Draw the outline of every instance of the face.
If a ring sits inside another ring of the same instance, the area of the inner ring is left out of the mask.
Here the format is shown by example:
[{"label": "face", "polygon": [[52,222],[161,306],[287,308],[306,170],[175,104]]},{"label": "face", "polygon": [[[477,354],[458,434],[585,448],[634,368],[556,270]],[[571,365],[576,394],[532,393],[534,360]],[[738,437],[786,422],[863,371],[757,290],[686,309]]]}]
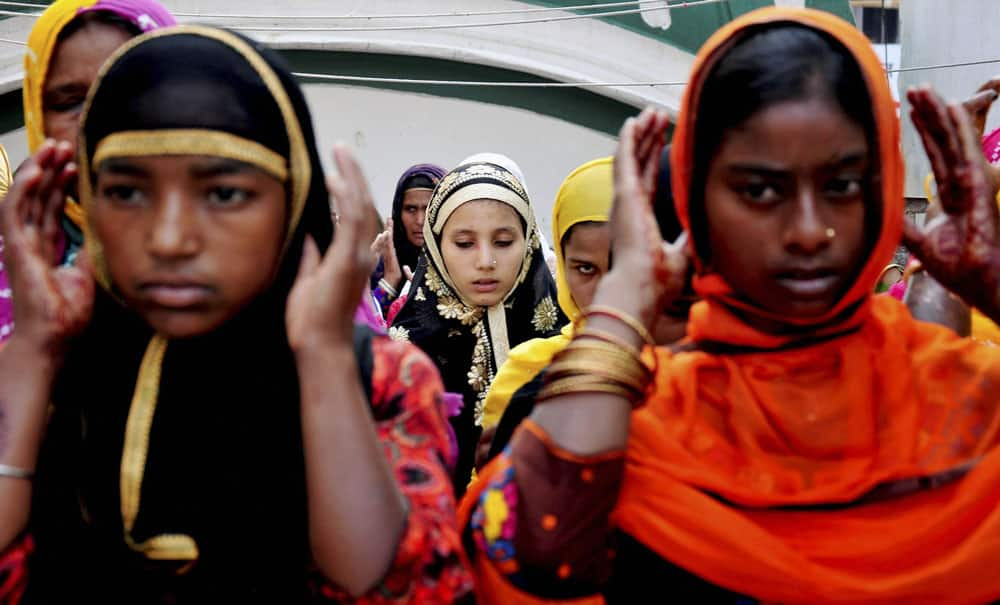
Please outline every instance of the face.
[{"label": "face", "polygon": [[186,338],[210,332],[230,319],[271,284],[277,269],[284,238],[286,215],[286,195],[283,183],[244,163],[204,156],[151,156],[139,158],[111,159],[103,163],[97,175],[93,222],[96,236],[103,245],[112,281],[128,306],[138,311],[152,327],[167,338]]},{"label": "face", "polygon": [[424,189],[411,189],[404,192],[402,203],[401,217],[405,232],[410,243],[418,247],[422,247],[424,243],[423,229],[427,207],[431,197],[432,191]]},{"label": "face", "polygon": [[441,243],[441,253],[446,267],[462,297],[471,304],[488,307],[500,303],[513,288],[519,275],[526,250],[526,242],[520,217],[508,204],[491,200],[476,200],[461,205],[450,216],[443,229]]},{"label": "face", "polygon": [[726,134],[708,169],[705,197],[709,242],[713,253],[709,264],[745,299],[776,314],[804,317],[821,315],[834,306],[850,287],[869,248],[866,241],[864,184],[869,167],[869,153],[864,130],[829,102],[817,99],[782,102],[756,113],[742,125]]},{"label": "face", "polygon": [[563,245],[563,267],[566,280],[573,300],[580,309],[586,308],[592,303],[597,284],[602,276],[608,271],[610,254],[610,226],[606,223],[592,223],[579,223],[572,227]]},{"label": "face", "polygon": [[58,141],[76,143],[80,116],[87,93],[105,60],[119,47],[133,36],[127,32],[112,25],[95,22],[90,22],[58,44],[50,62],[42,96],[44,127],[45,135]]}]

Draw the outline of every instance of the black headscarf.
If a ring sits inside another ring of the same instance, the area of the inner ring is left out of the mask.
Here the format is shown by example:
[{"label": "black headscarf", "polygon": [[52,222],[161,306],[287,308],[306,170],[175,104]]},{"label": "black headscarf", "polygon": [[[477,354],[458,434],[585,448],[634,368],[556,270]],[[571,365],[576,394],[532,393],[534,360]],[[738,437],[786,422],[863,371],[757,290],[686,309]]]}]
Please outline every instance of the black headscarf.
[{"label": "black headscarf", "polygon": [[[456,493],[461,494],[470,478],[479,437],[483,400],[499,366],[506,358],[509,349],[531,338],[554,336],[567,321],[556,303],[556,286],[543,258],[533,211],[523,186],[515,175],[502,166],[483,161],[458,166],[442,178],[432,195],[424,225],[425,244],[407,301],[394,320],[390,333],[394,338],[409,340],[430,355],[440,371],[447,391],[463,394],[463,411],[451,420],[458,439],[459,455],[454,474]],[[517,212],[525,226],[526,251],[517,283],[501,303],[489,309],[467,303],[454,286],[441,257],[440,248],[441,236],[451,208],[480,199],[494,199],[508,204]]]},{"label": "black headscarf", "polygon": [[433,164],[419,164],[410,167],[403,173],[397,183],[394,195],[391,215],[394,223],[393,240],[397,258],[400,267],[407,266],[415,270],[418,263],[420,248],[411,243],[405,229],[402,218],[403,200],[407,191],[417,187],[433,189],[446,172],[443,168]]},{"label": "black headscarf", "polygon": [[[222,327],[204,336],[166,343],[139,316],[120,302],[104,266],[100,243],[90,231],[86,238],[101,283],[91,324],[71,348],[56,385],[53,414],[40,457],[31,526],[37,547],[27,601],[182,602],[301,602],[308,599],[310,557],[298,380],[284,325],[285,301],[295,278],[306,233],[325,251],[333,236],[327,193],[305,98],[280,57],[239,35],[208,27],[184,26],[137,38],[113,55],[92,88],[81,126],[81,196],[85,211],[93,204],[94,157],[131,155],[202,154],[241,160],[275,172],[285,169],[289,208],[285,251],[273,285]],[[127,460],[138,461],[140,499],[131,532],[123,524],[128,479]],[[155,559],[179,543],[181,552],[195,545],[198,558]],[[130,425],[140,426],[138,409],[155,409],[148,434]]]}]

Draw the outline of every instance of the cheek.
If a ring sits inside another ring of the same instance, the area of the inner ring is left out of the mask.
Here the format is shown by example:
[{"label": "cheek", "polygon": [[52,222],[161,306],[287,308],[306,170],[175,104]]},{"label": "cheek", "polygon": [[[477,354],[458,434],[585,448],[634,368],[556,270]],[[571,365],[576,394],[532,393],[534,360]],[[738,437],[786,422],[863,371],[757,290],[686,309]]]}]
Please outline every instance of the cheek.
[{"label": "cheek", "polygon": [[571,296],[578,307],[583,308],[589,306],[592,302],[598,279],[598,274],[588,275],[583,275],[576,271],[571,271],[567,276],[567,280]]},{"label": "cheek", "polygon": [[46,137],[54,139],[61,142],[63,141],[75,144],[77,139],[79,120],[79,113],[73,112],[69,113],[46,113],[44,120],[44,133]]},{"label": "cheek", "polygon": [[498,263],[498,269],[500,273],[500,279],[505,282],[513,282],[518,277],[526,250],[526,242],[522,241],[507,248],[498,248],[496,252],[496,256]]}]

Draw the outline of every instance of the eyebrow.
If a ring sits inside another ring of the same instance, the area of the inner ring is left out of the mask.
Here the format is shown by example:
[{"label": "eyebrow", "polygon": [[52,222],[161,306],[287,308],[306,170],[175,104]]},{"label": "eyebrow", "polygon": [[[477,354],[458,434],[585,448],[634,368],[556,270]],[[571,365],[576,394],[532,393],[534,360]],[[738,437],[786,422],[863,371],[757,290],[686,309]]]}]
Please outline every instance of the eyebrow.
[{"label": "eyebrow", "polygon": [[85,92],[90,89],[85,84],[78,82],[69,82],[64,84],[59,85],[52,88],[48,88],[43,91],[43,98],[54,95],[83,91]]},{"label": "eyebrow", "polygon": [[575,257],[568,257],[567,260],[572,263],[589,264],[593,264],[594,260],[590,259]]},{"label": "eyebrow", "polygon": [[125,176],[148,177],[150,173],[140,165],[123,158],[109,158],[100,164],[98,171],[118,175]]},{"label": "eyebrow", "polygon": [[[473,229],[458,229],[452,233],[455,235],[478,235],[478,232]],[[511,226],[503,226],[492,231],[495,233],[502,231],[512,233],[516,233],[516,228]]]}]

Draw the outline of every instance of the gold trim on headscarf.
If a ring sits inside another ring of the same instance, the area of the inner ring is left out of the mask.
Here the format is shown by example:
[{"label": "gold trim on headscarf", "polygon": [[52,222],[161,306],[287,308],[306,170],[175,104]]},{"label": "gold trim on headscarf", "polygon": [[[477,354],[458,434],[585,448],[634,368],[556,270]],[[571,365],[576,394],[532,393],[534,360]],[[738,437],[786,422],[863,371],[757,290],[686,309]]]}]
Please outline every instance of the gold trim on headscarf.
[{"label": "gold trim on headscarf", "polygon": [[116,132],[106,137],[97,144],[92,162],[92,170],[96,172],[101,163],[110,158],[168,155],[202,155],[229,159],[252,165],[267,172],[283,183],[288,177],[287,162],[281,155],[254,141],[226,132],[204,129],[167,129],[163,130],[129,131]]},{"label": "gold trim on headscarf", "polygon": [[[291,213],[284,246],[288,245],[301,217],[308,196],[312,175],[312,168],[302,129],[289,97],[277,75],[262,57],[244,40],[228,32],[197,25],[181,25],[148,33],[130,40],[116,50],[102,67],[87,97],[82,114],[79,144],[80,166],[86,167],[80,173],[80,197],[86,216],[92,216],[93,194],[85,134],[85,127],[94,97],[108,71],[129,50],[154,38],[182,35],[195,35],[220,42],[241,55],[259,75],[274,99],[283,117],[289,140],[290,156],[288,160],[291,195]],[[160,374],[167,341],[158,335],[151,340],[143,360],[129,412],[122,457],[121,502],[126,542],[130,548],[152,559],[195,561],[198,557],[197,545],[190,537],[181,535],[161,535],[137,544],[129,533],[139,511],[140,496],[149,444],[149,435],[159,389]],[[85,242],[95,269],[95,278],[108,292],[113,290],[101,245],[89,218],[84,222]]]},{"label": "gold trim on headscarf", "polygon": [[127,419],[120,474],[121,509],[125,540],[130,548],[143,554],[148,558],[156,560],[193,561],[198,558],[198,548],[192,537],[179,534],[167,534],[157,535],[141,542],[136,542],[132,533],[140,509],[141,491],[150,433],[157,403],[162,364],[167,345],[167,339],[157,335],[150,341],[141,363],[135,390]]},{"label": "gold trim on headscarf", "polygon": [[12,172],[8,155],[5,148],[0,144],[0,197],[4,197],[8,191],[12,182]]}]

